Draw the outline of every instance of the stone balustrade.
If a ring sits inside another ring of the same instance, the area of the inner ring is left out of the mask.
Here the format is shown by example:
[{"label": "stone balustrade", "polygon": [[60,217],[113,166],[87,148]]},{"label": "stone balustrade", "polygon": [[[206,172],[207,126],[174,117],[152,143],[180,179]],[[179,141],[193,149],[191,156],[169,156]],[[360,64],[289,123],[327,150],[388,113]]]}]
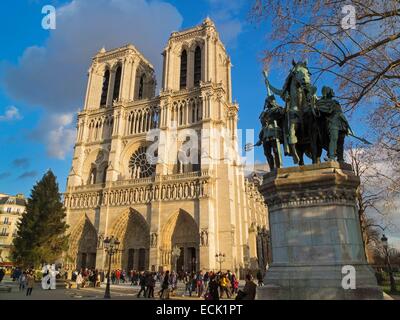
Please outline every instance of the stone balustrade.
[{"label": "stone balustrade", "polygon": [[211,195],[208,187],[208,183],[211,175],[208,169],[202,171],[162,176],[158,175],[154,177],[111,182],[104,184],[98,184],[69,188],[64,197],[64,206],[71,209],[94,208],[100,206],[123,206],[137,204],[144,204],[153,201],[171,201],[197,199]]}]

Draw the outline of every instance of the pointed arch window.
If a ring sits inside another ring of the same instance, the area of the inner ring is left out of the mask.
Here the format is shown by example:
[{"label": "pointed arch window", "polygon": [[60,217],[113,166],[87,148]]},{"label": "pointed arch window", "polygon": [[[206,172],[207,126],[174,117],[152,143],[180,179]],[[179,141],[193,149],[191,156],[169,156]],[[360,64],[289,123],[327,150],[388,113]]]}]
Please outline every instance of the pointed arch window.
[{"label": "pointed arch window", "polygon": [[89,184],[95,184],[96,182],[96,178],[97,172],[96,168],[92,168],[92,169],[89,176]]},{"label": "pointed arch window", "polygon": [[139,85],[138,98],[139,99],[143,99],[144,85],[145,78],[145,74],[143,74],[140,79]]},{"label": "pointed arch window", "polygon": [[187,82],[187,51],[185,50],[183,50],[181,56],[180,75],[180,89],[182,89],[186,88]]},{"label": "pointed arch window", "polygon": [[121,81],[121,76],[122,70],[121,65],[119,65],[116,70],[114,83],[113,94],[113,101],[119,98],[120,89]]},{"label": "pointed arch window", "polygon": [[105,183],[106,181],[108,166],[107,164],[103,169],[102,179],[102,183]]},{"label": "pointed arch window", "polygon": [[107,102],[107,97],[109,82],[110,75],[110,71],[107,69],[104,74],[103,78],[103,82],[102,89],[100,105],[103,106],[105,106]]},{"label": "pointed arch window", "polygon": [[197,86],[200,84],[201,76],[201,50],[199,46],[197,46],[195,50],[194,65],[194,85]]}]

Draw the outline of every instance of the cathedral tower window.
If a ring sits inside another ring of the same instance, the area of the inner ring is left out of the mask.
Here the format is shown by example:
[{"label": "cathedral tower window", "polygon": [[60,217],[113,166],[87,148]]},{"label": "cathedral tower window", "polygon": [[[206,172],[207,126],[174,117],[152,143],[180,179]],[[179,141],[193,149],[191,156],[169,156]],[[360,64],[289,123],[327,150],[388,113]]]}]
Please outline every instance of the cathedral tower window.
[{"label": "cathedral tower window", "polygon": [[180,89],[185,89],[187,84],[187,54],[186,50],[183,50],[181,56],[180,75]]},{"label": "cathedral tower window", "polygon": [[139,85],[138,98],[139,99],[143,99],[144,88],[145,74],[143,74],[140,79]]},{"label": "cathedral tower window", "polygon": [[120,64],[117,68],[115,75],[115,78],[113,92],[113,101],[117,99],[118,101],[120,90],[121,81],[121,77],[122,69]]},{"label": "cathedral tower window", "polygon": [[89,184],[95,184],[96,182],[96,178],[97,172],[96,168],[92,168],[91,172],[90,170],[89,180]]},{"label": "cathedral tower window", "polygon": [[107,96],[109,83],[110,73],[108,69],[107,69],[104,74],[103,79],[102,91],[101,96],[100,106],[105,106],[107,102]]},{"label": "cathedral tower window", "polygon": [[195,50],[194,69],[194,85],[197,86],[200,84],[201,76],[201,50],[199,46],[197,46]]},{"label": "cathedral tower window", "polygon": [[106,165],[103,170],[102,179],[102,183],[105,183],[106,181],[108,166]]}]

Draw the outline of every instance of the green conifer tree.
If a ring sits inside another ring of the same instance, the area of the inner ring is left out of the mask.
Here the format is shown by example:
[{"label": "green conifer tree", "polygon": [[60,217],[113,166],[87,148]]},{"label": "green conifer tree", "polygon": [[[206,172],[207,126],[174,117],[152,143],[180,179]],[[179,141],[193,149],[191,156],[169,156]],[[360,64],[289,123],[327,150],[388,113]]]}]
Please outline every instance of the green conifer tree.
[{"label": "green conifer tree", "polygon": [[12,253],[12,258],[17,265],[28,267],[38,267],[44,263],[54,263],[68,247],[68,236],[66,235],[67,225],[65,221],[65,210],[61,201],[61,197],[55,175],[50,169],[44,175],[42,179],[35,184],[28,199],[26,209],[19,223],[17,236],[14,240],[14,247]]}]

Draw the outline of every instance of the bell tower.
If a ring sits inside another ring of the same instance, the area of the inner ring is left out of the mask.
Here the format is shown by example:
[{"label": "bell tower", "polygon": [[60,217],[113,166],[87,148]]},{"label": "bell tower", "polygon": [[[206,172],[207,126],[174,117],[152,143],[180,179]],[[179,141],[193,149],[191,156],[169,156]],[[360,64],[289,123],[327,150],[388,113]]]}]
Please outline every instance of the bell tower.
[{"label": "bell tower", "polygon": [[206,18],[200,26],[177,32],[173,32],[163,53],[164,58],[162,91],[188,89],[198,86],[202,83],[221,83],[226,93],[226,101],[231,102],[231,62],[229,57],[216,29],[214,24],[210,18]]},{"label": "bell tower", "polygon": [[115,180],[118,174],[118,162],[113,154],[120,148],[123,125],[121,120],[123,104],[136,101],[154,98],[156,85],[153,66],[132,44],[108,51],[103,48],[93,57],[92,63],[88,71],[88,80],[83,109],[78,115],[77,135],[72,166],[68,179],[68,186],[78,186],[103,182],[107,180]]}]

